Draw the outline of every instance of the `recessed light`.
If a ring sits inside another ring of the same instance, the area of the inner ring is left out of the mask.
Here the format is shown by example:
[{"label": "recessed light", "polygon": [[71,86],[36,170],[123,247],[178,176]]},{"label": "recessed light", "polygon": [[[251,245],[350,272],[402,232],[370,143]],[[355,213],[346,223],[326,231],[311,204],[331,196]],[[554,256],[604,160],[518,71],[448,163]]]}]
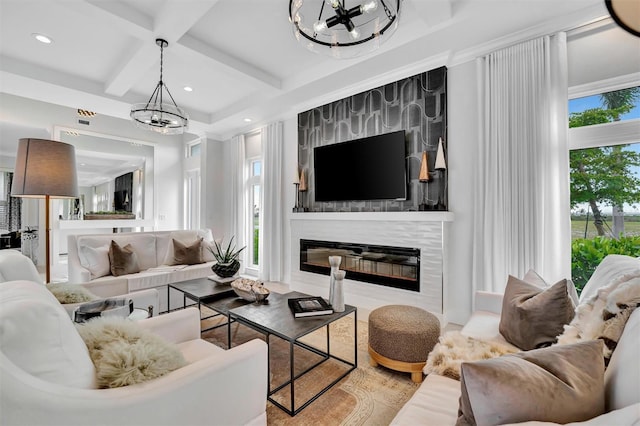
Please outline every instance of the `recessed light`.
[{"label": "recessed light", "polygon": [[189,86],[184,86],[184,91],[191,92],[193,91],[193,88]]},{"label": "recessed light", "polygon": [[51,44],[53,40],[49,37],[42,34],[37,33],[33,33],[32,36],[37,40],[45,44]]},{"label": "recessed light", "polygon": [[252,120],[251,118],[244,118],[243,121],[248,123],[249,122],[253,121]]}]

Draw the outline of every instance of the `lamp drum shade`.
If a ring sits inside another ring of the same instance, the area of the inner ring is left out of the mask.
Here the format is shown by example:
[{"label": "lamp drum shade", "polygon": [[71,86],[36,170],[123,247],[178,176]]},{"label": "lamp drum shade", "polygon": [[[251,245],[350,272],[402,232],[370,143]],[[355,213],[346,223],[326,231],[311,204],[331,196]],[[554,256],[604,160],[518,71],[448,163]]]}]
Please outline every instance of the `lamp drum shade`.
[{"label": "lamp drum shade", "polygon": [[75,150],[73,146],[65,143],[49,140],[24,138],[19,140],[11,196],[38,198],[48,196],[55,198],[77,198],[79,195],[78,191],[75,155]]}]

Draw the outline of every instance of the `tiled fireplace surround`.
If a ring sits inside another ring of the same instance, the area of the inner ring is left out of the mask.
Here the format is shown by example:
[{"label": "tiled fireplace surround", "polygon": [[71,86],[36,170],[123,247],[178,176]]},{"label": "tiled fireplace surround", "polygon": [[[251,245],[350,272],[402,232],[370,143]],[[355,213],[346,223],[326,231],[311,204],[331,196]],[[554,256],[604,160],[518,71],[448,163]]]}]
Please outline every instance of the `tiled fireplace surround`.
[{"label": "tiled fireplace surround", "polygon": [[444,311],[446,292],[446,262],[445,243],[449,223],[453,221],[453,212],[341,212],[339,213],[292,213],[290,218],[291,230],[291,288],[302,292],[328,297],[329,276],[300,270],[300,239],[349,242],[354,243],[404,247],[421,249],[420,291],[416,292],[346,279],[344,285],[346,303],[357,306],[366,313],[380,306],[391,304],[404,304],[417,306],[436,314],[443,322],[447,319]]}]

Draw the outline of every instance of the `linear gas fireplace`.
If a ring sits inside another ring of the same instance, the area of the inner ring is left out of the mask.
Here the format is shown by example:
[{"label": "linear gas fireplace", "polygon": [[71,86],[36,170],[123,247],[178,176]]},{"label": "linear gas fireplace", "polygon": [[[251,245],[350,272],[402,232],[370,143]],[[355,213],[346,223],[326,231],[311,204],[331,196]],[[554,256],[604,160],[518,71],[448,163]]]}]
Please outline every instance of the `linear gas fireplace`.
[{"label": "linear gas fireplace", "polygon": [[371,283],[418,292],[420,291],[420,250],[413,248],[396,247],[339,242],[321,241],[300,239],[300,270],[310,272],[327,275],[330,273],[329,256],[342,256],[340,269],[345,270],[347,279]]}]

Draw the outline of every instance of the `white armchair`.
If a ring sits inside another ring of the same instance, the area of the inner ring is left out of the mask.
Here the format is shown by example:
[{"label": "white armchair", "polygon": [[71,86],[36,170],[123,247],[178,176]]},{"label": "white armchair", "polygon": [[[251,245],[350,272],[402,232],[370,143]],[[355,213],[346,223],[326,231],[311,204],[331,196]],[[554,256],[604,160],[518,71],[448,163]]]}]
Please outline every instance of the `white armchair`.
[{"label": "white armchair", "polygon": [[41,285],[26,281],[11,281],[0,285],[0,416],[0,424],[7,425],[164,425],[237,424],[266,425],[267,363],[267,345],[262,341],[256,339],[226,351],[200,339],[200,315],[197,309],[191,308],[144,320],[137,323],[177,345],[187,361],[188,365],[156,379],[142,383],[113,389],[95,389],[93,385],[95,374],[86,347],[65,311],[50,293]]},{"label": "white armchair", "polygon": [[[121,283],[114,283],[106,284],[97,282],[95,283],[82,283],[77,285],[82,286],[100,298],[123,297],[133,300],[135,307],[147,310],[149,306],[153,307],[152,311],[155,316],[159,311],[159,292],[155,289],[149,289],[129,293],[127,287],[126,280]],[[35,282],[40,284],[44,284],[42,278],[31,260],[16,250],[0,250],[0,283],[8,281],[19,280],[26,280]],[[73,304],[63,304],[63,306],[70,316],[73,315],[73,311],[81,304],[75,303]]]}]

